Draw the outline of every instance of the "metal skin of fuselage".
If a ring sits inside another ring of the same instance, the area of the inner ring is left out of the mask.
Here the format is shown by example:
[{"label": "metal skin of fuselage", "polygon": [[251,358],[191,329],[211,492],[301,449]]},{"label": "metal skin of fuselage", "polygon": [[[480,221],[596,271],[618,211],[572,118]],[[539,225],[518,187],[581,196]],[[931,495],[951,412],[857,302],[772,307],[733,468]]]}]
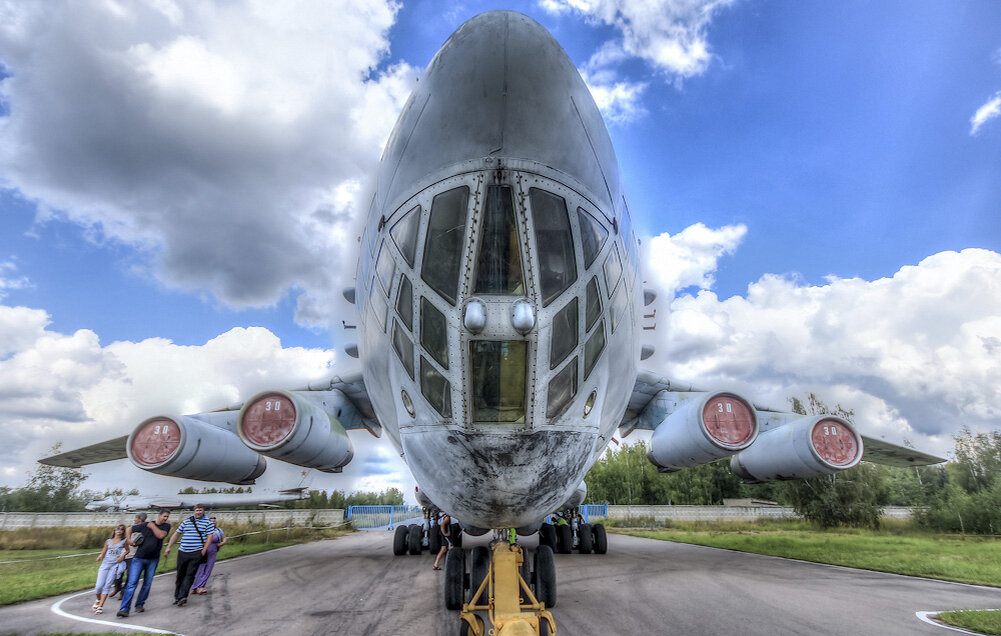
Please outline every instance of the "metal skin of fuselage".
[{"label": "metal skin of fuselage", "polygon": [[[531,526],[568,500],[607,445],[626,408],[638,370],[641,290],[637,267],[636,244],[621,188],[616,157],[601,115],[585,83],[564,50],[542,26],[524,15],[505,10],[478,15],[461,26],[437,52],[401,113],[381,158],[377,186],[362,236],[355,293],[360,355],[366,388],[384,431],[410,468],[422,493],[438,507],[471,526],[490,528]],[[471,379],[471,348],[478,341],[526,342],[525,414],[515,422],[479,422],[473,415],[479,397]],[[506,185],[513,196],[524,287],[514,294],[477,294],[475,287],[487,189]],[[449,230],[462,233],[454,300],[438,292],[421,276],[435,254],[428,254],[429,216],[435,196],[463,186],[469,187],[465,220]],[[555,299],[543,298],[541,277],[548,257],[538,227],[551,224],[532,203],[533,188],[563,198],[572,230],[575,278]],[[576,299],[576,346],[554,369],[550,365],[555,315]],[[438,361],[423,345],[422,322],[425,302],[445,316],[447,351]],[[392,228],[419,205],[420,222],[412,266],[391,235]],[[550,383],[570,363],[576,392],[559,414],[547,413]],[[582,249],[584,227],[580,210],[598,222],[608,236],[588,267]],[[512,323],[513,304],[525,299],[535,317],[533,328],[521,334]],[[464,310],[474,300],[486,308],[485,325],[478,334],[464,325]],[[587,285],[598,283],[601,317],[587,325]],[[604,346],[585,378],[586,342],[596,347],[603,329]],[[448,380],[444,391],[439,383],[422,391],[422,372],[425,367],[430,375]],[[410,305],[398,298],[405,278],[413,288]],[[424,394],[440,390],[436,398],[449,404],[440,412]],[[398,350],[413,346],[412,373]],[[412,328],[406,328],[405,312],[411,312]]]}]

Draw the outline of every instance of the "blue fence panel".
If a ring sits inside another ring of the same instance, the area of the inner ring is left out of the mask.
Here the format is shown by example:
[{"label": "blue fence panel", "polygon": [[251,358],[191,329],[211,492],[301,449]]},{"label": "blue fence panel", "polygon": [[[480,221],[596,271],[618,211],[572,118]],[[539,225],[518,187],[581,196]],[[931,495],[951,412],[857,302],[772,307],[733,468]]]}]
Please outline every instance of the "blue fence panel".
[{"label": "blue fence panel", "polygon": [[418,506],[401,506],[381,505],[373,506],[349,506],[346,518],[352,522],[355,528],[362,529],[391,528],[395,525],[405,520],[422,516],[422,509]]},{"label": "blue fence panel", "polygon": [[596,517],[603,518],[607,517],[607,504],[591,504],[589,505],[584,505],[580,507],[583,516],[586,522],[590,522],[591,517]]}]

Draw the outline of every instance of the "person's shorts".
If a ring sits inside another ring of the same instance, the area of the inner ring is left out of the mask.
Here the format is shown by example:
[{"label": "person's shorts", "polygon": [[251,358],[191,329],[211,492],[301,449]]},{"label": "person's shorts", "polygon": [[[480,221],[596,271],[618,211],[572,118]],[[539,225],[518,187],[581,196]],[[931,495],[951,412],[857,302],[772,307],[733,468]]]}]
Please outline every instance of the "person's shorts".
[{"label": "person's shorts", "polygon": [[442,546],[445,547],[450,547],[453,545],[449,537],[442,534],[440,534],[440,535],[442,542]]}]

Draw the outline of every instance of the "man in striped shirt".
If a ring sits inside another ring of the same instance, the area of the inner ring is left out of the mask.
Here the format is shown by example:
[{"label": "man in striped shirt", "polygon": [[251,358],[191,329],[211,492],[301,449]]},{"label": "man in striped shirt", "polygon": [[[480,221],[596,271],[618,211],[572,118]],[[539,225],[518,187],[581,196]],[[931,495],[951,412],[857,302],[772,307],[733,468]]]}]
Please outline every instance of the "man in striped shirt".
[{"label": "man in striped shirt", "polygon": [[164,555],[166,559],[179,536],[181,538],[177,559],[177,566],[174,605],[181,607],[185,605],[189,591],[191,587],[200,561],[207,551],[209,545],[214,537],[215,525],[205,514],[205,504],[197,504],[193,509],[194,515],[184,519],[170,539]]}]

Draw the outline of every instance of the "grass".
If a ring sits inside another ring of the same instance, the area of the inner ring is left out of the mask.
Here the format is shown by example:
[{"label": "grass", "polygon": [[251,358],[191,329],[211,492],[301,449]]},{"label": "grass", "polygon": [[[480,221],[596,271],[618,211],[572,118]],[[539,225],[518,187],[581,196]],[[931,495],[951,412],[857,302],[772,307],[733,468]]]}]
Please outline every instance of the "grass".
[{"label": "grass", "polygon": [[938,618],[944,623],[973,631],[991,635],[1001,635],[1001,611],[960,610],[941,613]]},{"label": "grass", "polygon": [[723,523],[675,524],[659,530],[620,529],[616,531],[631,535],[728,549],[900,574],[1001,587],[1001,541],[992,537],[941,535],[932,534],[901,523],[886,523],[881,530],[842,529],[816,530],[799,521],[789,522],[772,521],[765,523]]},{"label": "grass", "polygon": [[[72,548],[50,549],[0,549],[0,561],[27,561],[19,563],[0,564],[0,579],[4,583],[0,588],[0,606],[86,589],[94,585],[98,568],[97,553],[68,558],[50,559],[53,557],[99,551],[101,543],[107,535],[103,532],[98,535],[98,544],[82,548],[78,547],[79,529],[67,529],[66,538]],[[335,529],[315,530],[300,528],[277,528],[270,532],[240,537],[235,535],[267,529],[257,526],[226,526],[226,530],[233,538],[219,551],[219,561],[300,543],[339,536],[351,531],[348,527]],[[169,557],[160,561],[157,573],[172,571],[176,568],[176,545]],[[43,539],[49,544],[54,538],[50,536]],[[8,537],[7,546],[13,541]]]}]

